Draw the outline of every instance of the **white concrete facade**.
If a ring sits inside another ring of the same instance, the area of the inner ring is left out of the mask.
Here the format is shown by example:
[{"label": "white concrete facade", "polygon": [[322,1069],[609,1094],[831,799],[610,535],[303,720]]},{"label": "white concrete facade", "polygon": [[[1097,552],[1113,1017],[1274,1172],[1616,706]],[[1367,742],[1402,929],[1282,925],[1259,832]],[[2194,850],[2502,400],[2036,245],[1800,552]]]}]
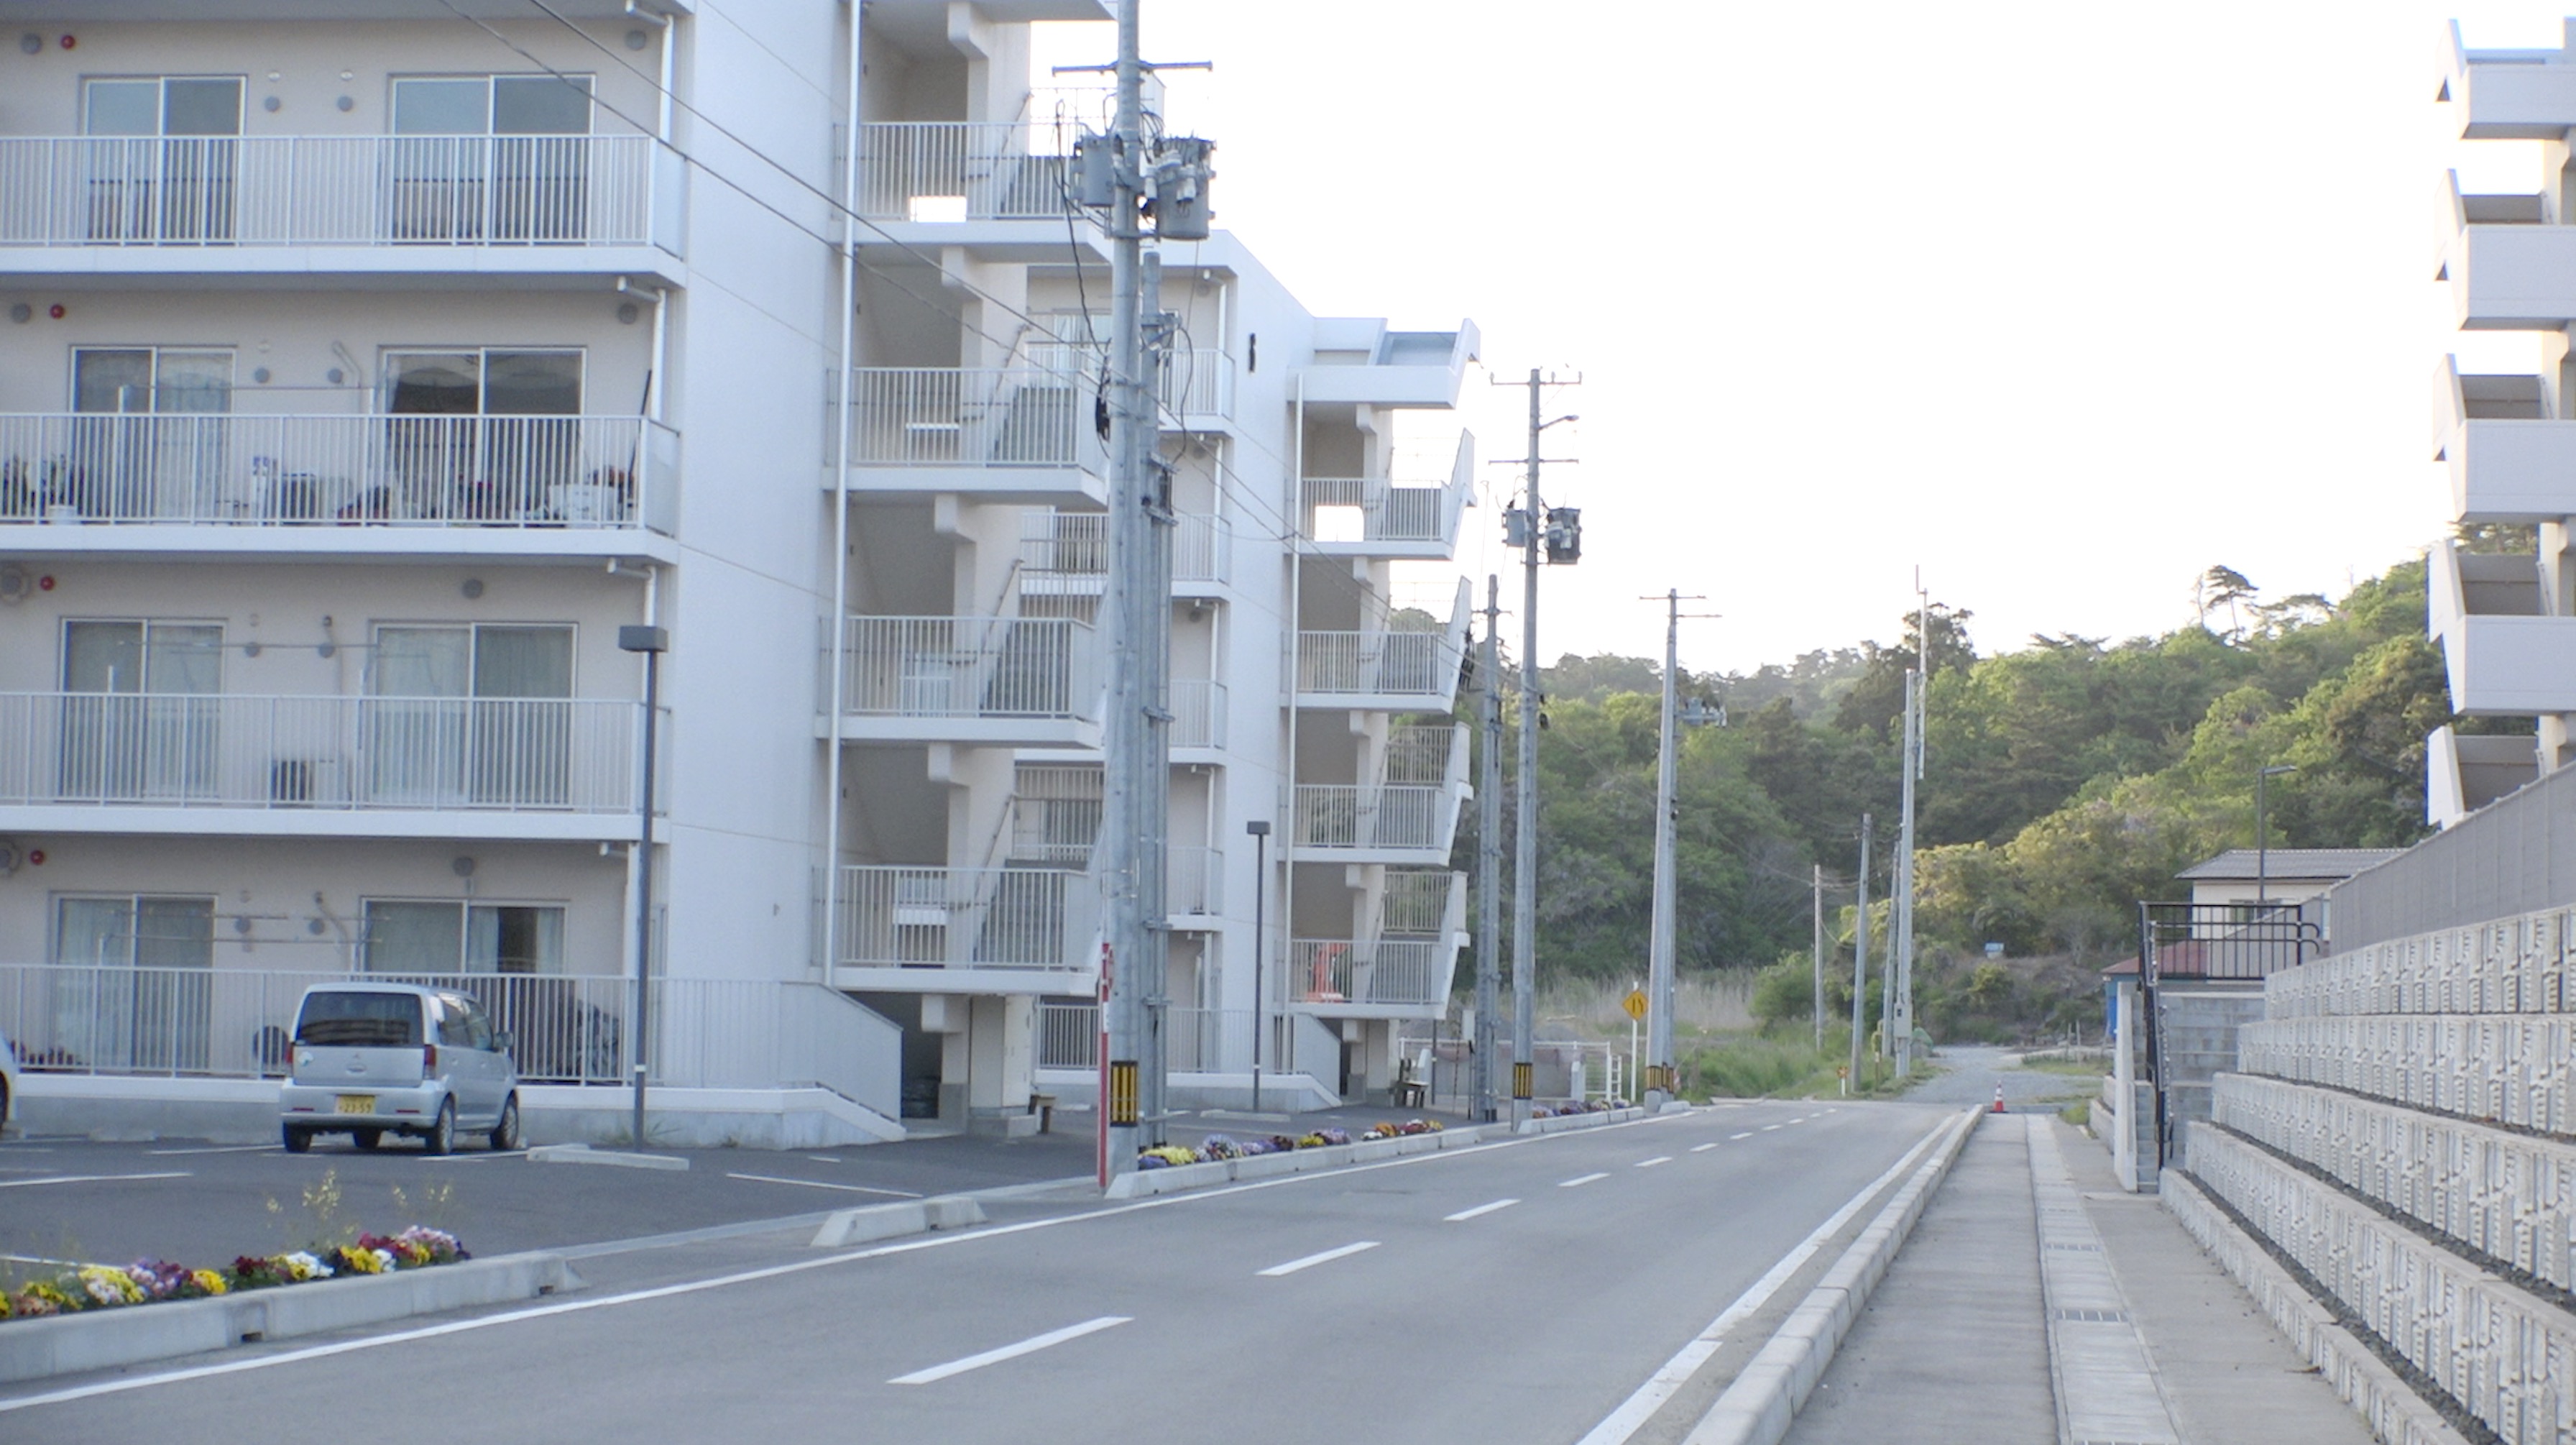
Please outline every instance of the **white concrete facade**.
[{"label": "white concrete facade", "polygon": [[[643,669],[618,629],[662,625],[652,948],[673,1011],[721,998],[728,1025],[673,1018],[658,1045],[766,1056],[747,989],[835,1002],[788,1078],[698,1056],[674,1087],[782,1090],[827,1087],[869,1109],[1002,1127],[1050,1068],[1081,1064],[1096,960],[1098,806],[1106,472],[1091,420],[1109,268],[1098,226],[1064,199],[1062,155],[1098,101],[1031,88],[1029,24],[1109,18],[1100,0],[870,0],[700,21],[683,0],[559,5],[570,22],[465,19],[433,6],[0,2],[36,46],[0,49],[0,973],[0,1025],[65,1072],[222,1076],[258,1066],[242,1009],[299,976],[442,969],[566,980],[492,986],[535,1013],[588,1020],[567,1086],[614,1074],[613,981],[634,956]],[[1264,956],[1265,1071],[1301,1074],[1316,1099],[1388,1084],[1395,1022],[1444,1009],[1463,930],[1464,889],[1446,862],[1467,779],[1449,716],[1465,613],[1444,571],[1473,492],[1474,444],[1444,422],[1480,344],[1472,323],[1430,334],[1308,314],[1231,235],[1163,247],[1163,306],[1182,327],[1162,388],[1175,529],[1169,1009],[1175,1066],[1218,1095],[1251,1074],[1255,956]],[[569,1132],[611,1127],[612,1113],[557,1100]],[[1261,878],[1246,823],[1274,823]]]}]

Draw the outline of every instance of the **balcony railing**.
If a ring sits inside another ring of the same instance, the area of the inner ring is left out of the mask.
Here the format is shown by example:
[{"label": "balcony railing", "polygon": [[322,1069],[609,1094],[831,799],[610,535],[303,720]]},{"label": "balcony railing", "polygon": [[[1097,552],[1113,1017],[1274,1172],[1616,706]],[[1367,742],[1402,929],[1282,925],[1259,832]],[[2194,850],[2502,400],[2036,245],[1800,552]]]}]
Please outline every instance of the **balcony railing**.
[{"label": "balcony railing", "polygon": [[1451,791],[1437,786],[1327,785],[1300,784],[1295,788],[1294,845],[1301,850],[1369,850],[1394,849],[1448,852],[1458,797]]},{"label": "balcony railing", "polygon": [[[22,1070],[76,1074],[259,1078],[282,1077],[291,1067],[291,1033],[301,995],[311,985],[345,982],[406,982],[459,990],[479,1000],[498,1028],[513,1035],[513,1059],[522,1083],[617,1085],[630,1084],[624,1043],[633,983],[613,976],[369,972],[12,964],[0,966],[0,1028],[14,1041]],[[646,1051],[651,1082],[670,1087],[739,1088],[824,1087],[893,1118],[898,1112],[900,1029],[833,990],[804,981],[656,978],[648,995],[655,1046]]]},{"label": "balcony railing", "polygon": [[1166,851],[1166,914],[1178,916],[1203,916],[1221,913],[1223,900],[1223,851],[1205,846],[1168,844]]},{"label": "balcony railing", "polygon": [[1039,868],[964,868],[844,865],[835,964],[851,968],[977,968],[1082,972],[1090,967],[1097,930],[1098,883],[1087,873]]},{"label": "balcony railing", "polygon": [[911,368],[860,368],[851,373],[851,462],[866,467],[1073,467],[1104,471],[1107,455],[1094,423],[1094,391],[1071,373],[1041,369]]},{"label": "balcony railing", "polygon": [[1382,938],[1372,941],[1292,939],[1291,981],[1297,1002],[1408,1006],[1430,1006],[1446,1003],[1455,951],[1446,939]]},{"label": "balcony railing", "polygon": [[[1255,1026],[1253,1009],[1172,1008],[1161,1010],[1166,1065],[1175,1072],[1247,1071]],[[1086,1003],[1042,1003],[1038,1005],[1036,1067],[1043,1069],[1095,1069],[1098,1065],[1098,1006]],[[1276,1073],[1293,1072],[1289,1053],[1297,1019],[1273,1010],[1265,1019],[1270,1037],[1263,1046],[1263,1069]]]},{"label": "balcony railing", "polygon": [[1299,637],[1299,693],[1334,695],[1414,695],[1429,699],[1444,699],[1453,691],[1461,658],[1444,631],[1302,632]]},{"label": "balcony railing", "polygon": [[677,435],[640,418],[568,416],[133,414],[0,414],[0,523],[36,523],[407,526],[494,528],[647,528],[668,534],[676,523]]},{"label": "balcony railing", "polygon": [[646,136],[402,136],[0,138],[0,246],[661,246],[677,252],[684,169],[677,156]]},{"label": "balcony railing", "polygon": [[860,215],[875,221],[953,222],[972,220],[1062,220],[1076,209],[1066,199],[1066,167],[1076,128],[1051,125],[959,122],[879,122],[860,126]]},{"label": "balcony railing", "polygon": [[1174,716],[1168,732],[1168,745],[1174,748],[1225,748],[1228,694],[1224,683],[1203,679],[1177,679],[1170,683],[1169,706]]},{"label": "balcony railing", "polygon": [[1463,509],[1472,503],[1476,473],[1473,435],[1461,433],[1454,453],[1448,481],[1408,483],[1382,478],[1306,478],[1299,483],[1304,512],[1301,530],[1318,544],[1358,549],[1381,544],[1406,553],[1428,548],[1443,551],[1454,545]]},{"label": "balcony railing", "polygon": [[[1229,354],[1218,348],[1177,348],[1163,353],[1157,375],[1157,401],[1165,429],[1178,429],[1196,418],[1230,417],[1234,399],[1234,363]],[[1088,343],[1047,341],[1030,344],[1025,350],[1031,365],[1054,375],[1069,377],[1088,394],[1098,394],[1104,385],[1105,359],[1102,348]]]},{"label": "balcony railing", "polygon": [[[1020,555],[1024,588],[1043,593],[1098,592],[1108,572],[1110,549],[1106,514],[1030,509],[1023,513]],[[1225,518],[1211,514],[1179,513],[1172,535],[1172,571],[1175,585],[1229,582],[1232,528]]]},{"label": "balcony railing", "polygon": [[1093,629],[1078,620],[1062,618],[865,616],[848,619],[843,712],[855,716],[1096,720],[1100,704]]},{"label": "balcony railing", "polygon": [[621,814],[633,810],[641,704],[599,699],[329,697],[49,692],[0,694],[0,805],[79,804],[231,809],[542,811]]}]

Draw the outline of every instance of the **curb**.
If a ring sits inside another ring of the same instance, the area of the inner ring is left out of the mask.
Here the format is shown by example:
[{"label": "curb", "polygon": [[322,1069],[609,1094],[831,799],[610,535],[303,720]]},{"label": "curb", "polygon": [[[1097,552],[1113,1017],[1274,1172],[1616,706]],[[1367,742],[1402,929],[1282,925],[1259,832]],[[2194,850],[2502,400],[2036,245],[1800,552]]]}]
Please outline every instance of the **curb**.
[{"label": "curb", "polygon": [[584,1142],[533,1147],[525,1151],[525,1158],[534,1163],[583,1164],[666,1170],[688,1170],[692,1166],[686,1157],[608,1150],[596,1150]]},{"label": "curb", "polygon": [[1506,1123],[1466,1126],[1429,1133],[1358,1141],[1348,1145],[1329,1146],[1151,1170],[1135,1170],[1115,1177],[1102,1197],[1115,1201],[1148,1197],[1474,1145],[1515,1135],[1529,1136],[1625,1122],[1647,1115],[1642,1107],[1526,1121],[1516,1129]]},{"label": "curb", "polygon": [[821,1224],[809,1247],[829,1248],[870,1242],[910,1234],[984,1224],[987,1218],[978,1200],[964,1196],[942,1196],[921,1200],[836,1211]]},{"label": "curb", "polygon": [[2178,1169],[2166,1169],[2159,1182],[2159,1200],[2193,1238],[2247,1293],[2298,1354],[2308,1359],[2340,1398],[2363,1418],[2375,1436],[2391,1445],[2464,1445],[2464,1437],[2288,1273],[2271,1254],[2210,1201],[2194,1179]]},{"label": "curb", "polygon": [[328,1280],[201,1299],[130,1306],[0,1324],[0,1382],[16,1382],[223,1350],[247,1343],[287,1339],[418,1315],[528,1299],[581,1285],[560,1253],[532,1252],[455,1263],[364,1278]]},{"label": "curb", "polygon": [[1961,1114],[1950,1135],[1894,1194],[1687,1435],[1683,1445],[1776,1445],[1784,1437],[1864,1305],[1972,1133],[1981,1114]]}]

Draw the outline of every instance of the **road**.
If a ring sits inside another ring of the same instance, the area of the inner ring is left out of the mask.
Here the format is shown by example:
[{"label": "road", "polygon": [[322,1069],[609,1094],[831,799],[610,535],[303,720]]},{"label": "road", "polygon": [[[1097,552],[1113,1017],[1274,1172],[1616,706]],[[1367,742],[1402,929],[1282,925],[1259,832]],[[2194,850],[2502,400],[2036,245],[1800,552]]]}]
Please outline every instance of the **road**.
[{"label": "road", "polygon": [[[988,1229],[822,1253],[786,1236],[650,1254],[584,1262],[591,1288],[528,1307],[0,1391],[0,1438],[271,1444],[301,1440],[400,1442],[654,1440],[729,1438],[753,1423],[764,1441],[1119,1441],[1580,1441],[1838,1210],[1856,1232],[1868,1211],[1845,1207],[1952,1113],[1903,1104],[1750,1103],[1118,1206],[1072,1201]],[[1827,1242],[1637,1431],[1593,1438],[1677,1441],[1836,1252]]]}]

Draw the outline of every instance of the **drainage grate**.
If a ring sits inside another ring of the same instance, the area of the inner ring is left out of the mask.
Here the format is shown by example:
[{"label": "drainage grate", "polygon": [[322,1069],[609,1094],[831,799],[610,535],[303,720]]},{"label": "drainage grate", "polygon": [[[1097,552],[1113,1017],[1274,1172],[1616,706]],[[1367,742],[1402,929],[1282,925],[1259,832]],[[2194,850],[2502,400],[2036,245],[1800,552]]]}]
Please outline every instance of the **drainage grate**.
[{"label": "drainage grate", "polygon": [[2067,1243],[2050,1243],[2045,1247],[2052,1250],[2086,1252],[2102,1252],[2103,1247],[2097,1244]]},{"label": "drainage grate", "polygon": [[2127,1323],[2129,1318],[2125,1311],[2118,1310],[2087,1308],[2064,1308],[2055,1311],[2055,1316],[2059,1321],[2098,1323]]}]

